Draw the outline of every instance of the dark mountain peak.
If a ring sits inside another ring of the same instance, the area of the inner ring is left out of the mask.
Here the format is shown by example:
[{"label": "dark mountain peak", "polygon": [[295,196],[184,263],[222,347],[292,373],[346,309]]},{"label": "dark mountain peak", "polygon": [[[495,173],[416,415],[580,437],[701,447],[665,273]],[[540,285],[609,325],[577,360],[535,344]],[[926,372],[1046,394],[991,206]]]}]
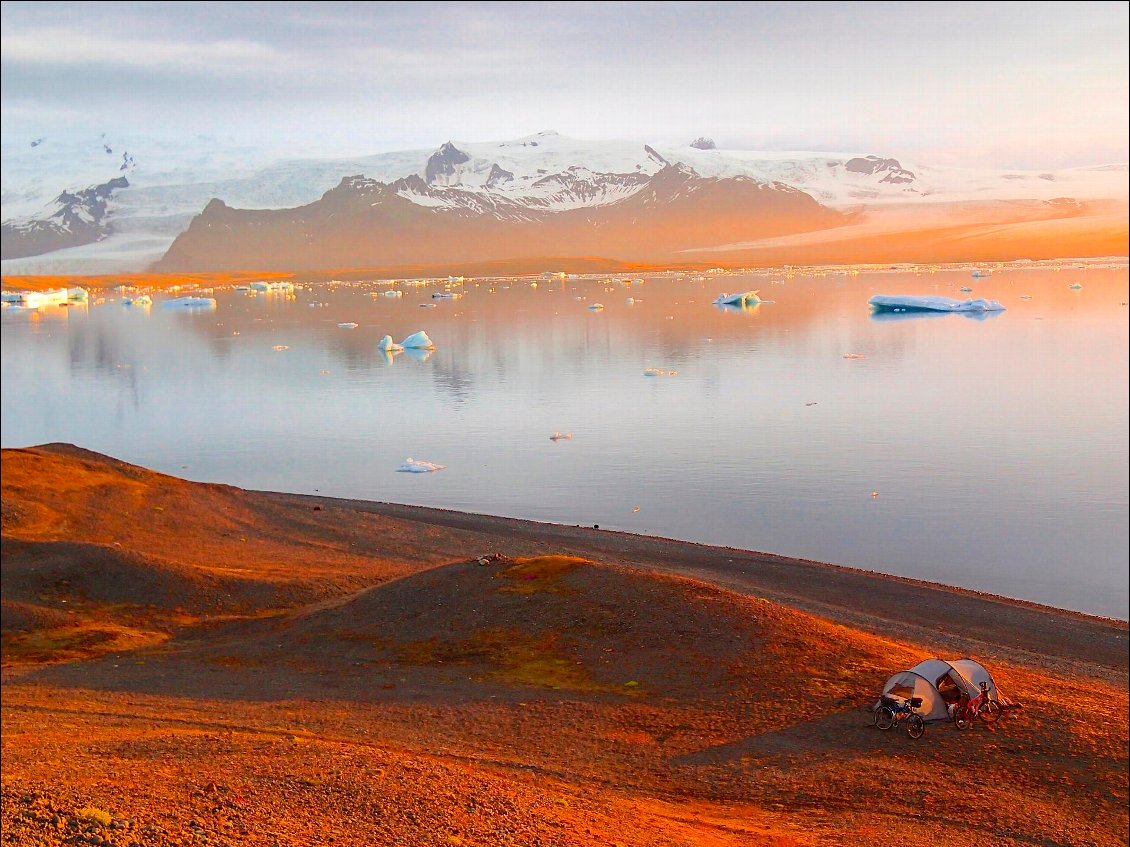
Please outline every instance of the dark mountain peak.
[{"label": "dark mountain peak", "polygon": [[420,194],[427,194],[429,190],[427,185],[423,179],[417,174],[413,174],[390,183],[390,188],[397,192],[404,191]]},{"label": "dark mountain peak", "polygon": [[644,144],[644,150],[648,157],[662,166],[667,166],[671,163],[649,145]]},{"label": "dark mountain peak", "polygon": [[201,213],[203,215],[215,214],[223,211],[229,209],[227,205],[223,200],[214,197],[208,201]]},{"label": "dark mountain peak", "polygon": [[716,149],[716,143],[712,138],[701,136],[690,143],[690,147],[702,150],[711,150]]},{"label": "dark mountain peak", "polygon": [[844,168],[850,172],[871,175],[883,174],[880,182],[896,184],[913,182],[916,174],[903,168],[897,159],[889,158],[884,158],[873,155],[851,159],[844,163]]},{"label": "dark mountain peak", "polygon": [[426,165],[424,179],[431,186],[438,182],[446,183],[449,177],[455,175],[457,166],[470,161],[470,156],[456,147],[452,142],[448,141],[429,157]]},{"label": "dark mountain peak", "polygon": [[494,188],[499,185],[513,180],[514,176],[513,172],[502,169],[497,163],[493,163],[485,183],[485,187],[490,188]]}]

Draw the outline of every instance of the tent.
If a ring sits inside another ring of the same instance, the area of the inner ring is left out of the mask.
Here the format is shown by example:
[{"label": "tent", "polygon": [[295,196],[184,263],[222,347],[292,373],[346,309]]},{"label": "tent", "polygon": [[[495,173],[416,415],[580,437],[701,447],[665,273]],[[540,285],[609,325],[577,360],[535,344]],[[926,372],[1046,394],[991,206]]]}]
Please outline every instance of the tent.
[{"label": "tent", "polygon": [[905,699],[916,697],[922,698],[922,704],[918,711],[926,720],[942,720],[949,717],[948,705],[961,699],[963,694],[970,698],[978,696],[982,681],[986,684],[991,699],[1001,699],[994,680],[988,670],[978,663],[969,659],[960,659],[949,662],[934,658],[923,661],[913,668],[894,674],[883,687],[883,695]]}]

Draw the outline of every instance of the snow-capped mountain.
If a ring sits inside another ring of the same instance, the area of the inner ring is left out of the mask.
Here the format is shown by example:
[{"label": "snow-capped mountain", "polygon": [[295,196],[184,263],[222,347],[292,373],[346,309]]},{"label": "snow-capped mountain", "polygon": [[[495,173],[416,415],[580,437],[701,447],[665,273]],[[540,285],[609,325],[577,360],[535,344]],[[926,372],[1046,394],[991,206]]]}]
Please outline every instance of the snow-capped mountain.
[{"label": "snow-capped mountain", "polygon": [[[773,237],[841,225],[843,215],[822,206],[805,193],[780,183],[764,183],[748,177],[703,177],[684,165],[667,164],[652,174],[623,174],[623,197],[614,201],[580,203],[601,180],[585,178],[617,175],[573,174],[575,181],[554,182],[552,196],[565,198],[566,208],[554,208],[539,196],[542,205],[520,201],[530,195],[507,196],[457,185],[430,186],[419,174],[388,183],[357,175],[349,177],[314,203],[286,210],[240,210],[212,200],[153,268],[160,271],[215,271],[236,268],[289,270],[515,260],[548,257],[614,256],[632,261],[659,261],[678,250],[750,237]],[[433,180],[441,183],[457,175],[432,169]],[[445,151],[446,162],[459,158]],[[529,190],[543,180],[530,179]]]},{"label": "snow-capped mountain", "polygon": [[[855,210],[880,205],[970,201],[1126,198],[1126,167],[1075,169],[1051,173],[960,170],[907,162],[873,153],[770,152],[718,149],[708,137],[681,144],[578,140],[549,131],[510,141],[468,143],[451,140],[432,150],[404,151],[345,159],[270,159],[258,151],[228,149],[203,139],[157,144],[138,139],[61,142],[51,138],[3,142],[3,269],[5,273],[138,270],[160,259],[212,199],[219,199],[227,209],[297,209],[314,203],[346,176],[362,175],[413,206],[437,214],[477,215],[514,223],[545,222],[547,215],[620,206],[646,190],[663,170],[681,165],[701,180],[747,180],[753,184],[800,191],[830,209]],[[129,184],[103,189],[123,176]]]}]

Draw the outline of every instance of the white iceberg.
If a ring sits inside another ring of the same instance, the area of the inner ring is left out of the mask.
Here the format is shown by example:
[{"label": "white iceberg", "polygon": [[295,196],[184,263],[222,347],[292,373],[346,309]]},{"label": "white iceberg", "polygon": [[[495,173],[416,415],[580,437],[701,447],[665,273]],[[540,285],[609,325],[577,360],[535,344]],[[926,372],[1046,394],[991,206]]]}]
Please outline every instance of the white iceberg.
[{"label": "white iceberg", "polygon": [[86,289],[79,287],[71,287],[67,292],[69,301],[76,302],[87,302],[89,298],[89,294]]},{"label": "white iceberg", "polygon": [[384,335],[377,344],[378,349],[387,352],[398,352],[404,349],[402,345],[394,343],[390,335]]},{"label": "white iceberg", "polygon": [[397,297],[403,297],[403,291],[398,289],[393,289],[384,292],[383,296],[392,298]]},{"label": "white iceberg", "polygon": [[415,460],[409,456],[402,465],[397,470],[398,472],[411,473],[428,473],[437,471],[445,468],[446,466],[422,460]]},{"label": "white iceberg", "polygon": [[142,294],[135,297],[125,297],[122,301],[125,306],[151,306],[153,301],[151,296],[147,294]]},{"label": "white iceberg", "polygon": [[754,290],[736,294],[722,293],[712,302],[717,305],[724,305],[743,306],[749,304],[753,304],[762,302],[759,296],[759,290]]},{"label": "white iceberg", "polygon": [[960,300],[939,296],[891,295],[875,295],[868,302],[876,312],[908,312],[981,313],[1005,311],[1004,307],[997,301],[984,299]]},{"label": "white iceberg", "polygon": [[402,341],[400,346],[406,349],[434,349],[435,345],[425,331],[419,331],[409,336]]},{"label": "white iceberg", "polygon": [[603,304],[598,302],[594,302],[586,307],[591,311],[600,311],[605,308]]},{"label": "white iceberg", "polygon": [[347,329],[354,329],[358,327],[358,324],[355,322],[343,322],[337,324],[338,328]]},{"label": "white iceberg", "polygon": [[279,282],[271,282],[259,281],[250,283],[250,289],[256,291],[293,293],[294,289],[293,283],[281,281]]}]

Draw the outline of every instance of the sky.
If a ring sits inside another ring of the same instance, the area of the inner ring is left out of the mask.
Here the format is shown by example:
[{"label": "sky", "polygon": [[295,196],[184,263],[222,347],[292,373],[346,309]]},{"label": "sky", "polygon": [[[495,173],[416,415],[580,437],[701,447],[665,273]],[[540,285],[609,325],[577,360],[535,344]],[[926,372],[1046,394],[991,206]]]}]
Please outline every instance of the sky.
[{"label": "sky", "polygon": [[217,145],[246,145],[300,155],[355,155],[434,147],[446,140],[479,141],[514,138],[551,128],[569,136],[686,143],[703,134],[727,148],[877,153],[937,164],[1017,168],[1052,168],[1128,161],[1128,3],[363,3],[2,2],[0,116],[5,143],[44,136],[98,133],[205,139]]}]

